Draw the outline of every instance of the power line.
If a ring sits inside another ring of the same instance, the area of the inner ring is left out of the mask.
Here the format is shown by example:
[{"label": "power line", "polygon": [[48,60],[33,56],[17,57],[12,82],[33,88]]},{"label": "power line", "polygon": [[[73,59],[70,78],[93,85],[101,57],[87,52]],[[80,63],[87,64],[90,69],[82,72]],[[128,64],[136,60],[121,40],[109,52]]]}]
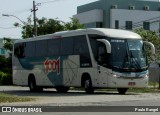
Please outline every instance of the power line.
[{"label": "power line", "polygon": [[65,1],[63,0],[52,0],[50,1],[49,1],[37,3],[37,5],[45,4],[50,3],[62,1]]}]

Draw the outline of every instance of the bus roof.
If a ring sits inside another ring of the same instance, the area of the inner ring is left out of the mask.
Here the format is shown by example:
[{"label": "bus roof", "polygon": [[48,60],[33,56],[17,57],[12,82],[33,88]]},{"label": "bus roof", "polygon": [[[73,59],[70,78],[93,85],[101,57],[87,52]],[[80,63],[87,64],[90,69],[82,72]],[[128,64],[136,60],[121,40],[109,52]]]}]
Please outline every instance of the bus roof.
[{"label": "bus roof", "polygon": [[141,39],[141,36],[136,33],[135,33],[131,31],[126,30],[114,29],[100,28],[91,28],[86,30],[89,31],[86,33],[90,34],[94,34],[94,33],[99,35],[103,35],[109,37],[115,38],[119,38],[122,39],[120,38],[127,39]]},{"label": "bus roof", "polygon": [[[23,42],[26,41],[32,41],[40,39],[38,40],[40,40],[52,38],[57,38],[73,36],[84,35],[88,34],[97,35],[105,36],[119,39],[141,39],[141,36],[133,32],[125,30],[114,29],[102,28],[89,28],[87,29],[81,29],[68,31],[64,31],[58,32],[51,34],[39,36],[28,39],[24,39]],[[21,40],[17,40],[19,41],[15,41],[17,42],[21,42]]]}]

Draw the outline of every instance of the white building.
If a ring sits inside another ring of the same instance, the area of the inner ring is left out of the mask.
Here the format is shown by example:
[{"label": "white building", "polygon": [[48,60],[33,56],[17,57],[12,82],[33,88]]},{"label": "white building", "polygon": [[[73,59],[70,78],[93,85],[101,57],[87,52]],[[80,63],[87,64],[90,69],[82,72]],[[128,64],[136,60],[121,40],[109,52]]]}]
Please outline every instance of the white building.
[{"label": "white building", "polygon": [[138,28],[143,28],[147,30],[153,30],[159,32],[160,28],[160,2],[155,0],[156,1],[150,0],[101,0],[88,4],[80,6],[77,9],[77,14],[72,17],[79,19],[80,22],[85,25],[86,28],[96,27],[111,28],[122,29],[126,29],[130,30]]}]

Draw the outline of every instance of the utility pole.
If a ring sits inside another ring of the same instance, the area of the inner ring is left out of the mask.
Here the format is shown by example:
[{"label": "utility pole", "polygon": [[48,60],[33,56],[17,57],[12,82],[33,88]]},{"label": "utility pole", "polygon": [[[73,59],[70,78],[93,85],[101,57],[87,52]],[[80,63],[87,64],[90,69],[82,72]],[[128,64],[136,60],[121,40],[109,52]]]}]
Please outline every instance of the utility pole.
[{"label": "utility pole", "polygon": [[36,6],[36,4],[34,0],[33,3],[33,9],[30,11],[33,12],[33,16],[34,24],[34,36],[37,36],[37,24],[36,21],[37,23],[36,12],[38,9]]}]

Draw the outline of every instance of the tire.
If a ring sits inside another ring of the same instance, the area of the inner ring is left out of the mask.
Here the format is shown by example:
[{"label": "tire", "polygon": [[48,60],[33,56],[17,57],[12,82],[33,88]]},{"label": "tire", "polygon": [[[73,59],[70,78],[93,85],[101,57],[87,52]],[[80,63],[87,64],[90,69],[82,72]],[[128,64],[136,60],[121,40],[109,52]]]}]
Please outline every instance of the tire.
[{"label": "tire", "polygon": [[36,90],[36,85],[35,78],[34,77],[30,77],[28,83],[29,88],[31,92],[37,91]]},{"label": "tire", "polygon": [[119,88],[117,89],[120,95],[121,93],[123,95],[127,92],[128,88]]},{"label": "tire", "polygon": [[56,87],[57,92],[60,93],[64,93],[69,92],[67,91],[71,88],[67,87],[61,86],[60,87]]},{"label": "tire", "polygon": [[92,83],[90,78],[86,78],[88,79],[85,79],[84,83],[84,87],[87,94],[91,94],[94,93],[94,88],[92,87]]},{"label": "tire", "polygon": [[39,92],[43,91],[43,88],[42,87],[38,87],[36,86],[36,82],[34,77],[30,77],[28,83],[29,88],[31,92]]}]

